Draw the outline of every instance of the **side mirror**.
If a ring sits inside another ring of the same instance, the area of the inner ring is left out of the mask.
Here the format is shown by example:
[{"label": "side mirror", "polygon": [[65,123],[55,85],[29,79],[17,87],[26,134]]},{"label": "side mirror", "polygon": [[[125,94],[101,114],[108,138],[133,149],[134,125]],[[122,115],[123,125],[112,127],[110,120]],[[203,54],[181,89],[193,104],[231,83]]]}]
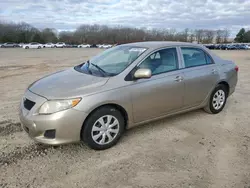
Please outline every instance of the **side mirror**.
[{"label": "side mirror", "polygon": [[152,74],[151,70],[149,69],[138,69],[134,74],[134,78],[139,79],[147,78],[151,78]]}]

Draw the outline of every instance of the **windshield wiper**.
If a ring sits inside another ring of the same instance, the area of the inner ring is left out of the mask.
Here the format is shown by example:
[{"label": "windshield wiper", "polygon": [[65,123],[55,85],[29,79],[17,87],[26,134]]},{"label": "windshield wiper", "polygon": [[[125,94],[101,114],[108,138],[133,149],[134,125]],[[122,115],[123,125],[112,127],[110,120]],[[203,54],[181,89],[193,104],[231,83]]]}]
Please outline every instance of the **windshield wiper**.
[{"label": "windshield wiper", "polygon": [[95,64],[91,63],[88,62],[88,63],[97,68],[99,72],[102,72],[100,73],[104,76],[108,76],[108,73],[102,69],[102,68]]}]

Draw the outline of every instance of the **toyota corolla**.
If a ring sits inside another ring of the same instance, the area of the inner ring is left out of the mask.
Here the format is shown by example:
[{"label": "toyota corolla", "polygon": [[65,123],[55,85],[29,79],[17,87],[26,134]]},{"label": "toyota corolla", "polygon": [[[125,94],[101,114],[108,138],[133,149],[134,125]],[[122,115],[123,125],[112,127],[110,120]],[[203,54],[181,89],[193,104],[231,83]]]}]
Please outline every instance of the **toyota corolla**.
[{"label": "toyota corolla", "polygon": [[105,51],[81,64],[63,71],[54,73],[32,83],[25,92],[20,105],[20,118],[23,128],[31,138],[40,143],[56,145],[75,142],[83,140],[88,146],[94,149],[106,149],[116,144],[126,129],[154,120],[196,109],[202,108],[207,112],[213,114],[219,113],[224,107],[228,98],[235,90],[237,82],[238,67],[231,61],[222,59],[201,45],[175,42],[141,42],[116,46]]}]

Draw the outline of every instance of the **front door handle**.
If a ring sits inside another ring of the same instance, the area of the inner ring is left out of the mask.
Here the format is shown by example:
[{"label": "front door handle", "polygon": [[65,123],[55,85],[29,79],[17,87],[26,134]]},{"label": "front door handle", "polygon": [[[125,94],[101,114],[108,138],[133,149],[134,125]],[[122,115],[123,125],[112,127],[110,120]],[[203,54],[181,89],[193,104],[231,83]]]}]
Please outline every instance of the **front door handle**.
[{"label": "front door handle", "polygon": [[180,82],[184,79],[183,78],[182,76],[176,76],[176,78],[174,80],[178,82]]}]

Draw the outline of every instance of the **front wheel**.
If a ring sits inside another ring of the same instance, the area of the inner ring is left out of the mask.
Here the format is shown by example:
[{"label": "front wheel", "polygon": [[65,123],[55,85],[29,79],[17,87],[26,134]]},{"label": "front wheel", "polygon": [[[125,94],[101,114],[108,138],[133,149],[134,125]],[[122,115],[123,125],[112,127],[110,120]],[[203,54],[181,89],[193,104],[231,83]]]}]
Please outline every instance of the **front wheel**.
[{"label": "front wheel", "polygon": [[125,124],[125,120],[120,111],[115,108],[111,106],[106,106],[98,109],[91,114],[87,119],[83,126],[84,126],[81,132],[81,137],[83,140],[90,148],[98,150],[102,150],[107,149],[111,147],[117,143],[124,131]]},{"label": "front wheel", "polygon": [[41,49],[41,46],[38,46],[38,49]]},{"label": "front wheel", "polygon": [[204,109],[207,112],[212,114],[216,114],[222,111],[225,105],[227,100],[228,92],[225,86],[223,85],[219,85],[218,84],[211,94],[210,99],[207,105]]},{"label": "front wheel", "polygon": [[27,47],[26,45],[25,49],[29,49],[28,45]]}]

